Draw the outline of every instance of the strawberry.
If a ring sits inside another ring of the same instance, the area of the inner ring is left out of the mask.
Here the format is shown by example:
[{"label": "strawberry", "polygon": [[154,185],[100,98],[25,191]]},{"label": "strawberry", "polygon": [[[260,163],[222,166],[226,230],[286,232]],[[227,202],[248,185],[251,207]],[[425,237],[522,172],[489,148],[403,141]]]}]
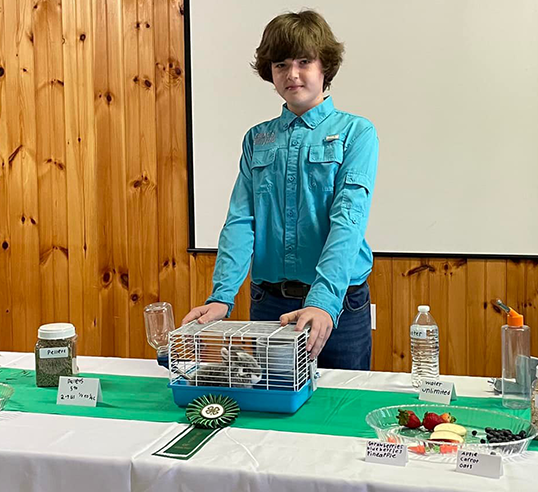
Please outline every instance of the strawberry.
[{"label": "strawberry", "polygon": [[405,410],[400,409],[397,418],[399,424],[412,429],[420,427],[421,423],[420,420],[413,411]]},{"label": "strawberry", "polygon": [[449,412],[446,412],[442,414],[440,416],[444,423],[452,423],[456,422],[456,418],[452,416]]},{"label": "strawberry", "polygon": [[426,412],[423,419],[422,424],[427,430],[432,431],[433,431],[436,426],[440,424],[446,422],[439,415],[432,412]]}]

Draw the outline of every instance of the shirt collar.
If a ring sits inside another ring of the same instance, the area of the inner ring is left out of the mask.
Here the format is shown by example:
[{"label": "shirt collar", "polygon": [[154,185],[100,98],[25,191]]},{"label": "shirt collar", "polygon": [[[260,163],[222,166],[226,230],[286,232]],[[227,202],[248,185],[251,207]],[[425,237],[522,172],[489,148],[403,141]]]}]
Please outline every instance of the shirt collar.
[{"label": "shirt collar", "polygon": [[283,105],[280,119],[281,125],[284,130],[288,128],[292,124],[294,120],[298,118],[302,119],[307,126],[313,129],[329,116],[334,110],[334,105],[331,96],[327,96],[323,102],[308,111],[299,117],[289,110],[286,104]]}]

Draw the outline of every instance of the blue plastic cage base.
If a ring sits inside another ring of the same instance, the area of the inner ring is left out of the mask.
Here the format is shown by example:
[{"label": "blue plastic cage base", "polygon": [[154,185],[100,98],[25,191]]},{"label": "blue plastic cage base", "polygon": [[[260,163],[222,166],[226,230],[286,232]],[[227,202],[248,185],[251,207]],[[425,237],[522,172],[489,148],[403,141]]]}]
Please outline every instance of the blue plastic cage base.
[{"label": "blue plastic cage base", "polygon": [[312,386],[309,379],[299,391],[293,391],[292,387],[289,389],[267,389],[265,382],[261,382],[251,388],[243,388],[216,386],[197,386],[189,385],[183,378],[168,384],[172,390],[175,403],[181,407],[185,407],[193,400],[201,396],[210,394],[227,396],[234,399],[238,404],[241,410],[248,411],[252,411],[282,413],[294,413],[309,399],[312,394]]}]

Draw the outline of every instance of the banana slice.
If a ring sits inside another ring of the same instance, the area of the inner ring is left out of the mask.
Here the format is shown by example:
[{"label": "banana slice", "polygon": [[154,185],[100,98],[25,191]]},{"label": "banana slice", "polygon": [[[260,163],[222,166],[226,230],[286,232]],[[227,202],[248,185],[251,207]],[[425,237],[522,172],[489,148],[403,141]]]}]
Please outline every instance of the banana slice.
[{"label": "banana slice", "polygon": [[461,436],[465,436],[467,432],[466,428],[460,425],[451,423],[441,423],[443,424],[439,424],[434,428],[434,432],[441,431],[446,431],[451,432],[457,434]]},{"label": "banana slice", "polygon": [[429,440],[446,441],[459,443],[463,443],[464,441],[463,437],[458,434],[452,432],[444,431],[438,431],[436,430],[430,435]]}]

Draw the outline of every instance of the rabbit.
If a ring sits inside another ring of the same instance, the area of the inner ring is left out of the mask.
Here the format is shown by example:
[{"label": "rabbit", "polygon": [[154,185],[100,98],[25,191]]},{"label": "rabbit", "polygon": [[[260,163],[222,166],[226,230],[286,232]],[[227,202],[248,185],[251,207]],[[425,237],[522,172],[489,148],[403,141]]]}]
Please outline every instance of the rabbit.
[{"label": "rabbit", "polygon": [[261,380],[262,368],[254,357],[244,350],[233,345],[229,348],[223,347],[221,348],[222,363],[212,363],[200,366],[195,373],[185,375],[189,385],[208,386],[217,386],[251,388]]}]

